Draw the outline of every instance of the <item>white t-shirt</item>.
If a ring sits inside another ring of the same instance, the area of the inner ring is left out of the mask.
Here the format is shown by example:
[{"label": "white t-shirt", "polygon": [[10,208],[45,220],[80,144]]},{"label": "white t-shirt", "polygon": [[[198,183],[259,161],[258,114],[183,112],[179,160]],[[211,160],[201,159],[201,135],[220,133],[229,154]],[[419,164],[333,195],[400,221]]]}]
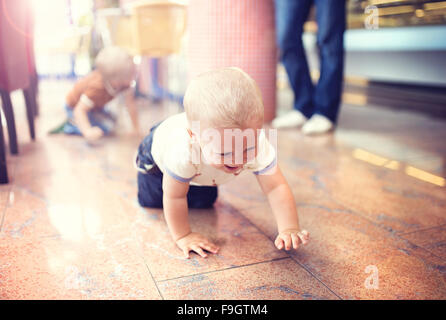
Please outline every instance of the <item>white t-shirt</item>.
[{"label": "white t-shirt", "polygon": [[[197,142],[189,135],[188,128],[188,123],[185,112],[171,116],[164,121],[154,130],[151,153],[154,160],[163,174],[168,174],[178,180],[184,182],[190,182],[191,185],[200,185],[213,186],[222,184],[227,182],[235,177],[235,173],[227,173],[208,164],[204,160],[200,151],[200,161],[193,161],[193,150],[196,150]],[[274,148],[266,137],[263,128],[259,135],[257,156],[251,161],[244,165],[242,171],[251,171],[255,174],[271,173],[275,168],[276,162],[276,153]]]}]

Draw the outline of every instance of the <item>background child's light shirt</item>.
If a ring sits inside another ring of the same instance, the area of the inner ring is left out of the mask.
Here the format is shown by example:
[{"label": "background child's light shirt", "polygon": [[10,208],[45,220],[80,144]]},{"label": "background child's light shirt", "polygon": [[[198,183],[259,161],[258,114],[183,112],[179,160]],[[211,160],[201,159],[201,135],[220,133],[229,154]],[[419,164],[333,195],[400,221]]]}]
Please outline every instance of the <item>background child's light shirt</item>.
[{"label": "background child's light shirt", "polygon": [[[188,133],[188,123],[185,112],[170,117],[161,123],[156,129],[154,133],[151,153],[153,158],[163,174],[168,174],[180,181],[189,182],[193,185],[207,185],[209,186],[222,184],[231,180],[236,176],[232,173],[227,173],[212,166],[206,163],[201,153],[199,161],[192,162],[194,150],[198,147],[197,142]],[[244,165],[242,169],[257,173],[261,173],[275,166],[276,160],[276,153],[274,148],[267,139],[262,129],[258,139],[258,152],[256,158]]]}]

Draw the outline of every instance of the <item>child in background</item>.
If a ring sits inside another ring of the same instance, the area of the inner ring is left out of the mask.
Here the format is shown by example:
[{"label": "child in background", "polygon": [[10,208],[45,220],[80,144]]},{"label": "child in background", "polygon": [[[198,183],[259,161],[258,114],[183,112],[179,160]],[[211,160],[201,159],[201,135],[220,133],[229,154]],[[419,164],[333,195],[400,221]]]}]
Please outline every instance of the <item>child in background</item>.
[{"label": "child in background", "polygon": [[96,69],[83,78],[77,81],[66,97],[66,103],[65,108],[68,115],[68,121],[62,130],[66,133],[82,135],[89,142],[95,142],[103,136],[111,133],[114,127],[116,121],[113,115],[112,115],[104,109],[107,103],[114,99],[119,93],[124,93],[126,104],[133,126],[135,134],[139,134],[139,128],[137,110],[135,105],[133,88],[135,81],[136,68],[132,57],[124,50],[118,47],[111,47],[103,48],[97,56],[95,61]]},{"label": "child in background", "polygon": [[207,256],[204,250],[217,254],[218,247],[202,235],[191,231],[188,220],[188,208],[207,208],[212,207],[217,197],[217,186],[232,179],[244,170],[253,172],[271,206],[277,222],[278,232],[275,244],[278,249],[296,249],[310,240],[308,232],[300,228],[295,202],[291,190],[276,163],[276,150],[267,139],[262,128],[264,113],[263,104],[260,91],[253,79],[239,68],[226,68],[205,73],[195,78],[188,87],[184,99],[185,112],[170,117],[152,128],[148,136],[144,138],[138,149],[136,160],[139,203],[145,207],[163,207],[166,221],[173,239],[187,258],[191,250],[203,257]]}]

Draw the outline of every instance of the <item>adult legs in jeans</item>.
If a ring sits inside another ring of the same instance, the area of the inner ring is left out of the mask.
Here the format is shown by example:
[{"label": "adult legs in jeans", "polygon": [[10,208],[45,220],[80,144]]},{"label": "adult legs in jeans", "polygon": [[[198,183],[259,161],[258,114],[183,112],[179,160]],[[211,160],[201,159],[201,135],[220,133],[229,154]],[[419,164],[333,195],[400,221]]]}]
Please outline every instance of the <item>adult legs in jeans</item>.
[{"label": "adult legs in jeans", "polygon": [[336,124],[338,114],[342,90],[343,78],[344,54],[343,43],[343,36],[345,29],[345,22],[346,14],[345,9],[346,1],[315,0],[316,10],[316,18],[318,27],[317,42],[319,48],[320,66],[320,77],[313,94],[314,113],[323,115]]},{"label": "adult legs in jeans", "polygon": [[[345,1],[314,0],[302,0],[296,1],[276,0],[276,17],[277,39],[280,52],[280,58],[287,72],[290,84],[293,90],[295,98],[294,109],[300,111],[305,117],[309,118],[314,115],[323,115],[322,119],[314,117],[304,126],[303,131],[310,133],[319,131],[323,132],[330,128],[336,122],[338,113],[342,88],[343,68],[343,33],[345,29]],[[319,48],[321,69],[318,83],[315,88],[312,83],[302,41],[303,25],[307,18],[313,1],[316,5],[316,18],[318,26],[317,43]],[[298,116],[290,117],[286,115],[283,122],[275,120],[277,126],[293,126],[301,121]]]},{"label": "adult legs in jeans", "polygon": [[314,88],[311,80],[302,40],[303,26],[308,16],[313,0],[300,0],[296,1],[284,0],[275,0],[276,28],[280,59],[286,69],[288,76],[290,85],[294,93],[294,109],[300,111],[304,116],[309,117],[313,114],[313,108],[312,99]]}]

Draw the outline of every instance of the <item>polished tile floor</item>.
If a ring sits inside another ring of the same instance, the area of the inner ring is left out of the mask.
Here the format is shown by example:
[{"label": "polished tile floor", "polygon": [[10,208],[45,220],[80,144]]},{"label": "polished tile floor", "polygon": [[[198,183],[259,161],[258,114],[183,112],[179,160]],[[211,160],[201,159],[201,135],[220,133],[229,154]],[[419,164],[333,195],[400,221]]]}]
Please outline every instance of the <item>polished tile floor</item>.
[{"label": "polished tile floor", "polygon": [[[219,198],[213,210],[190,210],[191,228],[208,236],[221,246],[220,254],[203,259],[194,254],[190,260],[184,259],[171,240],[161,210],[140,208],[136,200],[136,176],[131,160],[140,141],[128,133],[129,121],[124,112],[118,134],[92,149],[81,138],[46,133],[63,120],[62,102],[69,83],[42,81],[40,95],[41,113],[37,121],[37,141],[30,142],[20,93],[14,95],[20,154],[8,157],[10,184],[0,186],[0,299],[446,299],[446,191],[445,187],[446,121],[425,115],[370,106],[343,105],[337,132],[323,137],[305,137],[297,130],[280,130],[278,137],[278,161],[294,193],[302,225],[311,233],[311,244],[294,252],[277,251],[272,243],[277,232],[271,211],[253,176],[247,174],[220,188]],[[155,105],[140,100],[141,122],[147,132],[152,124],[179,110],[177,106],[167,103]],[[281,113],[289,104],[285,93],[281,99]]]}]

